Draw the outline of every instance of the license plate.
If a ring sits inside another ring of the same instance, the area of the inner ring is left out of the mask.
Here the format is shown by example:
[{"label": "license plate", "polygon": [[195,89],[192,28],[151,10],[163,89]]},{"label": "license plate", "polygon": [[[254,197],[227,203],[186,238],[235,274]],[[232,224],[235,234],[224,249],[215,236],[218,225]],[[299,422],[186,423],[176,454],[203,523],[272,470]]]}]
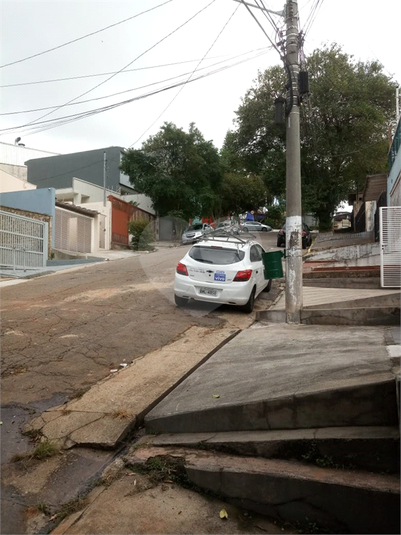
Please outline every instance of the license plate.
[{"label": "license plate", "polygon": [[216,296],[217,296],[217,290],[212,288],[203,288],[203,287],[199,289],[199,293],[203,295]]},{"label": "license plate", "polygon": [[226,273],[222,271],[216,271],[214,274],[214,280],[217,282],[225,282],[226,280]]}]

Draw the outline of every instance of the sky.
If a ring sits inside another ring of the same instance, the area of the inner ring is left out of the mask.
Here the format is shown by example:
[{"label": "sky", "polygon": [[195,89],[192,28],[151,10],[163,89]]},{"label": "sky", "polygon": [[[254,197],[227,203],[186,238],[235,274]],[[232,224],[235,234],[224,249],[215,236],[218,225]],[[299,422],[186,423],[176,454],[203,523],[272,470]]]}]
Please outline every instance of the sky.
[{"label": "sky", "polygon": [[[279,55],[264,32],[275,42],[275,29],[260,9],[251,8],[262,29],[244,5],[234,0],[98,0],[94,1],[78,0],[1,0],[1,23],[0,70],[1,100],[0,142],[13,144],[18,136],[27,147],[58,153],[76,152],[113,146],[140,148],[144,141],[159,131],[164,122],[171,122],[187,131],[193,121],[205,138],[221,149],[227,131],[234,128],[235,113],[247,91],[253,86],[258,73],[274,65],[282,65]],[[364,62],[374,60],[382,63],[384,74],[401,84],[401,54],[399,44],[399,26],[401,7],[399,0],[382,0],[374,3],[363,0],[299,0],[300,27],[307,30],[304,49],[306,57],[315,49],[335,42],[343,47],[343,51]],[[284,8],[284,0],[263,0],[265,8],[279,12]],[[280,15],[270,14],[278,28],[284,28],[284,20]],[[74,115],[83,113],[88,116],[72,121]],[[101,113],[90,113],[105,107],[111,108]],[[188,83],[175,87],[171,86],[184,81]],[[59,124],[67,116],[69,123]],[[262,0],[248,0],[253,4]],[[131,99],[129,103],[116,105]]]}]

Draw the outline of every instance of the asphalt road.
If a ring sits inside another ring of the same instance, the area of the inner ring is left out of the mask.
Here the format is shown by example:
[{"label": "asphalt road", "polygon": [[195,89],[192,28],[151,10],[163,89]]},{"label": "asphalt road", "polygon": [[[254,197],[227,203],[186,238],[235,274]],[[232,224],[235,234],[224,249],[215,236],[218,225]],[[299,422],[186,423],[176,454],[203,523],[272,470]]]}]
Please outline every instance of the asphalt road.
[{"label": "asphalt road", "polygon": [[[188,248],[161,248],[157,251],[121,260],[88,265],[78,270],[70,270],[29,280],[21,284],[2,288],[1,297],[2,329],[2,378],[1,401],[3,405],[11,403],[28,404],[39,400],[46,401],[57,395],[57,405],[62,397],[75,396],[106,376],[123,362],[127,363],[169,343],[192,325],[216,327],[230,320],[241,327],[248,327],[249,319],[241,312],[231,307],[224,307],[211,312],[210,308],[199,305],[190,309],[181,309],[175,306],[172,289],[175,267]],[[273,233],[261,233],[260,239],[266,248],[276,242]]]},{"label": "asphalt road", "polygon": [[[173,279],[176,265],[189,247],[164,247],[152,253],[145,253],[125,259],[92,264],[28,280],[19,284],[1,287],[1,314],[2,356],[1,379],[2,427],[1,455],[2,463],[2,533],[23,533],[23,515],[32,498],[26,490],[38,478],[33,474],[26,482],[21,481],[22,474],[9,462],[13,454],[31,452],[32,444],[21,433],[25,423],[45,410],[78,396],[123,364],[128,363],[170,343],[194,325],[217,329],[227,324],[243,329],[253,322],[254,314],[248,315],[233,307],[221,307],[215,310],[201,304],[183,309],[176,307],[173,295]],[[89,463],[86,452],[75,464],[75,472],[68,472],[60,498],[64,499],[67,491],[74,495],[74,489],[110,458],[93,452]],[[275,245],[276,234],[264,234],[259,239],[268,248]],[[257,302],[256,307],[266,306]]]}]

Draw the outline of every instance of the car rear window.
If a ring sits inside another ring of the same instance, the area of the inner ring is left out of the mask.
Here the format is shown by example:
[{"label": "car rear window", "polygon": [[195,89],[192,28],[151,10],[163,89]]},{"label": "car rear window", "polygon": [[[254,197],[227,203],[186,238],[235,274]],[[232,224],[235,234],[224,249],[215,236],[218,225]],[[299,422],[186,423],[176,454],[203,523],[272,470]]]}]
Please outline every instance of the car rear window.
[{"label": "car rear window", "polygon": [[239,262],[245,258],[245,252],[240,250],[235,249],[231,249],[220,247],[214,247],[194,246],[188,253],[191,258],[199,262],[210,264],[214,264],[227,265]]}]

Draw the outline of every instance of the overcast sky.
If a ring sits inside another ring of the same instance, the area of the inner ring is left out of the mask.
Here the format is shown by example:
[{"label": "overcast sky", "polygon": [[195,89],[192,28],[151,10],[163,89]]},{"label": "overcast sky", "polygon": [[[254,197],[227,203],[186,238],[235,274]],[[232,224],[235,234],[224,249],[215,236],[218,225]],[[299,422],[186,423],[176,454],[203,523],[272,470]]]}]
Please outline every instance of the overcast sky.
[{"label": "overcast sky", "polygon": [[[281,65],[279,56],[244,5],[232,0],[139,0],[121,1],[49,0],[1,0],[1,112],[0,141],[11,144],[19,136],[27,147],[59,153],[64,153],[116,146],[140,148],[143,141],[158,132],[164,122],[172,122],[186,130],[193,121],[206,139],[221,147],[227,131],[232,128],[236,110],[259,72],[273,65]],[[384,72],[396,82],[401,83],[401,58],[399,41],[401,6],[400,0],[369,2],[364,0],[299,0],[300,28],[308,28],[304,49],[306,55],[325,44],[338,43],[359,61],[378,60],[383,66]],[[102,108],[135,98],[132,102],[61,126],[56,119]],[[260,10],[252,9],[271,40],[275,41],[275,30]],[[284,0],[262,0],[265,6],[275,11],[283,10]],[[192,80],[184,86],[163,90],[183,80]],[[284,19],[272,14],[277,27],[283,27]],[[35,121],[52,121],[34,126]]]}]

